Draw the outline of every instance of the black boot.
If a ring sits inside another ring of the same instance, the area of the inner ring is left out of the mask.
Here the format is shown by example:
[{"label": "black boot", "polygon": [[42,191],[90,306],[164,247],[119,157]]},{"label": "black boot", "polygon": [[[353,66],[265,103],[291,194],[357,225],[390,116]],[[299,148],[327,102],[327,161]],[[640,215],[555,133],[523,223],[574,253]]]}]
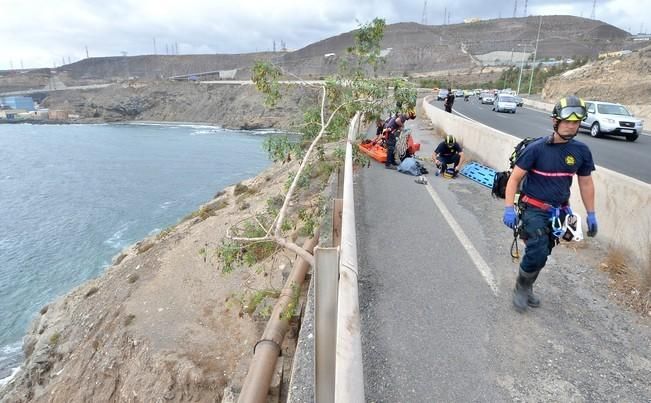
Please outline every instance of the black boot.
[{"label": "black boot", "polygon": [[537,279],[538,275],[540,271],[537,271],[530,274],[534,274],[533,278],[531,280],[531,284],[528,290],[527,301],[528,306],[533,307],[531,308],[536,308],[540,306],[540,300],[533,292],[533,285]]},{"label": "black boot", "polygon": [[532,290],[532,285],[538,272],[527,273],[520,268],[519,271],[514,290],[513,304],[518,312],[522,312],[526,311],[530,293],[533,297]]}]

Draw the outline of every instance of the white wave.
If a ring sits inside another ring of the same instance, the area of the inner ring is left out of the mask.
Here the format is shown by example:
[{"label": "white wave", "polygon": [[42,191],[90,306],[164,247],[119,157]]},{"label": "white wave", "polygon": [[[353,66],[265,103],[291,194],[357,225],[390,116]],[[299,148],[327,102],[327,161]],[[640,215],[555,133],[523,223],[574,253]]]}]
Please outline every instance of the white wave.
[{"label": "white wave", "polygon": [[23,342],[19,341],[14,343],[0,347],[0,361],[4,361],[6,363],[7,361],[16,365],[15,367],[10,368],[11,374],[3,378],[0,378],[0,386],[4,386],[14,378],[20,368],[20,364],[17,359],[21,358],[22,344]]},{"label": "white wave", "polygon": [[4,356],[11,355],[15,354],[21,351],[22,347],[22,343],[21,341],[17,341],[17,342],[7,345],[0,347],[0,354]]},{"label": "white wave", "polygon": [[164,210],[169,208],[174,202],[172,201],[167,201],[159,205],[159,208]]},{"label": "white wave", "polygon": [[121,226],[110,238],[104,241],[104,244],[111,246],[112,248],[119,249],[124,246],[124,241],[122,238],[124,234],[129,228],[129,222]]},{"label": "white wave", "polygon": [[20,369],[20,366],[16,367],[11,369],[11,374],[8,376],[4,378],[0,379],[0,386],[3,386],[7,384],[13,379]]}]

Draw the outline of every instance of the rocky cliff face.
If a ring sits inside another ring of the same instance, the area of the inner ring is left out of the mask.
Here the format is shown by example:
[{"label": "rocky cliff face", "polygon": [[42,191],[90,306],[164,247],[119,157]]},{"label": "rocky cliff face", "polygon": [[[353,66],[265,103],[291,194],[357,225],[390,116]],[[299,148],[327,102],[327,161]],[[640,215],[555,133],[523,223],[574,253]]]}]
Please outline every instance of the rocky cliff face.
[{"label": "rocky cliff face", "polygon": [[138,121],[166,121],[207,123],[229,128],[243,129],[272,128],[290,129],[302,120],[302,108],[307,105],[314,105],[319,94],[316,90],[301,86],[291,86],[284,89],[285,94],[276,107],[270,108],[264,106],[264,97],[251,85],[232,85],[200,84],[162,80],[160,81],[138,82],[122,85],[116,84],[106,88],[95,90],[71,90],[52,93],[45,99],[43,105],[51,109],[63,109],[80,115],[81,119],[89,122],[98,121],[109,122],[133,120]]}]

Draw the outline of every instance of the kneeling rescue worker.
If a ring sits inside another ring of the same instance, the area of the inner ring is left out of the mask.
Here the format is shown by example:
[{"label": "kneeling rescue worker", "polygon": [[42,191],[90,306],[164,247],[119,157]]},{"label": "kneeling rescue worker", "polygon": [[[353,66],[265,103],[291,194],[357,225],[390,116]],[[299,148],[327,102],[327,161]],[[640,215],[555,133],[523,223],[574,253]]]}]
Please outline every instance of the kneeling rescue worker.
[{"label": "kneeling rescue worker", "polygon": [[455,137],[451,135],[446,135],[445,140],[438,145],[434,152],[433,160],[440,171],[441,175],[445,174],[448,164],[453,163],[454,165],[454,170],[453,177],[457,176],[459,172],[459,167],[463,161],[463,156],[464,156],[462,147],[457,143]]},{"label": "kneeling rescue worker", "polygon": [[[587,113],[584,101],[576,96],[569,96],[560,100],[555,106],[552,113],[553,135],[536,140],[527,146],[517,161],[506,186],[503,221],[506,226],[515,230],[521,220],[520,237],[525,241],[525,253],[521,261],[514,291],[513,304],[518,312],[524,312],[528,306],[539,307],[540,301],[533,293],[532,287],[552,250],[562,235],[559,231],[559,225],[567,214],[572,214],[569,204],[570,192],[573,176],[577,175],[582,200],[587,212],[587,235],[593,237],[597,234],[597,220],[595,214],[595,190],[591,173],[595,168],[591,152],[587,145],[574,139],[578,131],[580,122],[586,118]],[[514,206],[515,196],[523,180],[519,201],[520,217],[516,214]]]}]

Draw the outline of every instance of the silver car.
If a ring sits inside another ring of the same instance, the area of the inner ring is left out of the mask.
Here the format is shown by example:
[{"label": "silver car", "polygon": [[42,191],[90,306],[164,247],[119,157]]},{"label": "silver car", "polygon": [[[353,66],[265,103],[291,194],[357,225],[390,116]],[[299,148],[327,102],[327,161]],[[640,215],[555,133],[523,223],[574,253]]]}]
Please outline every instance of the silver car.
[{"label": "silver car", "polygon": [[493,103],[493,110],[497,112],[505,111],[506,112],[516,113],[517,104],[514,96],[510,95],[502,94],[498,94]]},{"label": "silver car", "polygon": [[586,101],[586,106],[588,114],[586,120],[581,122],[581,127],[589,129],[592,137],[599,137],[603,134],[607,134],[620,136],[624,136],[626,140],[631,142],[636,140],[643,130],[643,120],[634,118],[632,113],[621,104],[597,101]]}]

